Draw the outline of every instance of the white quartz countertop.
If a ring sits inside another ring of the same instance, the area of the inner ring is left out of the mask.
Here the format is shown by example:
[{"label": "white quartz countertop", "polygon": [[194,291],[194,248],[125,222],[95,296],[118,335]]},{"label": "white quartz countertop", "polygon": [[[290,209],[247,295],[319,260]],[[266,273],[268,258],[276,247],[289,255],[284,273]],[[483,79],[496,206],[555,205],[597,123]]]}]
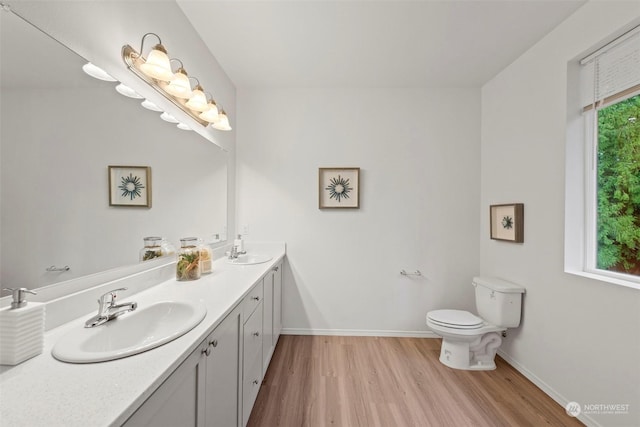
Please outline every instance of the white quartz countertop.
[{"label": "white quartz countertop", "polygon": [[188,333],[173,341],[149,351],[121,359],[106,362],[86,364],[72,364],[58,361],[50,353],[57,340],[74,328],[83,328],[85,320],[91,315],[79,318],[46,332],[43,353],[15,367],[3,367],[0,376],[0,425],[8,427],[55,427],[118,426],[125,422],[129,417],[225,317],[263,276],[285,256],[285,244],[281,243],[259,248],[259,252],[273,257],[269,262],[252,265],[231,265],[224,259],[214,260],[213,273],[191,282],[166,281],[136,294],[122,292],[121,301],[136,301],[139,308],[158,301],[173,299],[184,301],[201,301],[207,307],[207,314],[203,321]]}]

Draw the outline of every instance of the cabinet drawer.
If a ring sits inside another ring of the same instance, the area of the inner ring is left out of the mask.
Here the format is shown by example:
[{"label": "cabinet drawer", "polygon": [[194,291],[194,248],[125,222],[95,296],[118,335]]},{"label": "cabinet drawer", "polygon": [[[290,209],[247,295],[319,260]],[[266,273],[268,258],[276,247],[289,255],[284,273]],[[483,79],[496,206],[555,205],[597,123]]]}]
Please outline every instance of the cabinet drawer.
[{"label": "cabinet drawer", "polygon": [[243,425],[246,426],[250,416],[254,404],[261,386],[261,375],[262,369],[261,358],[255,358],[249,367],[244,371],[243,390]]},{"label": "cabinet drawer", "polygon": [[263,299],[263,281],[260,281],[243,300],[243,308],[244,322],[246,323],[251,315],[262,301]]},{"label": "cabinet drawer", "polygon": [[260,302],[258,307],[246,322],[244,326],[243,346],[244,352],[243,357],[245,373],[256,358],[261,360],[262,354],[262,319],[263,315],[262,310],[263,309],[262,302]]}]

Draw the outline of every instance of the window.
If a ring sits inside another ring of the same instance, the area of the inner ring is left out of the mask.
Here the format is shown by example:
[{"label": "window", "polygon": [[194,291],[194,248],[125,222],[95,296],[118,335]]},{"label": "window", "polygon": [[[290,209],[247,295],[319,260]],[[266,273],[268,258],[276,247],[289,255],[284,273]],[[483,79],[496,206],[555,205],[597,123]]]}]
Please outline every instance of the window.
[{"label": "window", "polygon": [[640,284],[640,27],[638,27],[581,61],[581,93],[585,131],[585,180],[584,257],[583,268],[585,272],[622,279]]}]

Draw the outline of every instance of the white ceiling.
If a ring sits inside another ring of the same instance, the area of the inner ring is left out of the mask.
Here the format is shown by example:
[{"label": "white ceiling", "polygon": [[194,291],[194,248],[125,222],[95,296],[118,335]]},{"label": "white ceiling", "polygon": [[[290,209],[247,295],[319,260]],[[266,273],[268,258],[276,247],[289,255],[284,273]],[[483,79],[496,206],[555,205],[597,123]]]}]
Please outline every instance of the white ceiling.
[{"label": "white ceiling", "polygon": [[480,87],[584,4],[585,0],[508,0],[490,1],[480,0],[406,1],[393,0],[361,1],[356,0],[326,1],[291,0],[287,1],[226,1],[176,0],[179,5],[223,68],[237,87]]}]

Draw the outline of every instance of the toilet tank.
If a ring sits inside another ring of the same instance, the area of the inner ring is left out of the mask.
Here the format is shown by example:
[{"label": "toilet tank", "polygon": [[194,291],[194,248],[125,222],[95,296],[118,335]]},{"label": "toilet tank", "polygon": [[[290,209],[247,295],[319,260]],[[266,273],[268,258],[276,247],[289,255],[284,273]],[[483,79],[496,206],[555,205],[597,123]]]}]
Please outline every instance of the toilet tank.
[{"label": "toilet tank", "polygon": [[522,300],[522,296],[525,291],[525,287],[497,278],[485,277],[474,277],[473,281],[473,285],[475,289],[476,304],[478,315],[486,321],[494,325],[511,328],[519,326],[521,317]]}]

